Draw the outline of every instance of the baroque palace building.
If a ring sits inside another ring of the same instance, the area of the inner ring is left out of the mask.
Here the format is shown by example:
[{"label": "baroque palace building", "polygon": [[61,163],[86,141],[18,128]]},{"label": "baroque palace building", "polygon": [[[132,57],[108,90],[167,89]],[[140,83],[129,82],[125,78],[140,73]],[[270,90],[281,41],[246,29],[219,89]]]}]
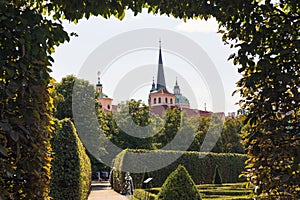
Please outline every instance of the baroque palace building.
[{"label": "baroque palace building", "polygon": [[[172,109],[173,108],[177,108],[182,111],[185,111],[189,117],[197,116],[206,117],[210,117],[213,112],[203,110],[196,109],[190,108],[190,104],[189,99],[182,94],[178,83],[177,78],[176,79],[175,84],[173,89],[173,93],[167,90],[164,71],[163,61],[162,56],[161,41],[159,41],[159,50],[158,67],[157,80],[156,85],[153,77],[153,81],[152,86],[149,94],[148,103],[152,112],[161,116],[164,111],[168,108]],[[96,91],[98,92],[98,96],[97,100],[100,104],[100,108],[107,112],[114,110],[117,110],[117,106],[112,104],[113,99],[108,97],[107,95],[103,93],[103,87],[100,81],[100,74],[98,71],[98,82],[96,85]],[[225,115],[222,111],[217,113],[213,113],[218,116],[223,120],[225,120]]]}]

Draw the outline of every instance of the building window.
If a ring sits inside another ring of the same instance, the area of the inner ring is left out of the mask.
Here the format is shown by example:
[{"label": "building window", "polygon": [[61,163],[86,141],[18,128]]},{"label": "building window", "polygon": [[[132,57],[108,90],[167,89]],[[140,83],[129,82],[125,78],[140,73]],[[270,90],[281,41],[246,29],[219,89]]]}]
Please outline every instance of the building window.
[{"label": "building window", "polygon": [[161,97],[158,98],[158,103],[161,103]]},{"label": "building window", "polygon": [[110,110],[110,105],[107,105],[108,110]]},{"label": "building window", "polygon": [[170,100],[170,104],[173,104],[173,99],[171,98]]},{"label": "building window", "polygon": [[154,104],[156,104],[156,98],[154,98]]},{"label": "building window", "polygon": [[165,102],[168,103],[168,99],[166,98],[165,97]]}]

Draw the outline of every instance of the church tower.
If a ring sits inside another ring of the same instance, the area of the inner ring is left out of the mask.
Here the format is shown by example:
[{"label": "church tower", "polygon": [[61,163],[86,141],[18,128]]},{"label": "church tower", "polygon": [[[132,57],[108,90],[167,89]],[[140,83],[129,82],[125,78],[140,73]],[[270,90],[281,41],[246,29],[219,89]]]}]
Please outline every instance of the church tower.
[{"label": "church tower", "polygon": [[180,88],[178,84],[177,77],[176,80],[175,85],[173,90],[175,97],[175,105],[180,108],[190,108],[190,104],[188,98],[187,98],[181,94]]},{"label": "church tower", "polygon": [[150,91],[148,102],[150,107],[157,106],[174,106],[175,104],[175,96],[171,93],[167,91],[166,86],[164,71],[163,64],[162,54],[161,45],[161,41],[159,41],[159,52],[158,67],[157,80],[156,89],[155,86],[154,79],[153,82],[152,87]]},{"label": "church tower", "polygon": [[99,94],[100,96],[102,94],[102,90],[103,88],[101,83],[100,82],[100,71],[97,73],[98,77],[98,81],[96,85],[96,90]]},{"label": "church tower", "polygon": [[101,109],[105,111],[106,112],[108,112],[112,110],[112,101],[113,99],[108,97],[107,95],[103,93],[103,87],[100,81],[100,72],[97,73],[98,77],[98,81],[96,85],[96,91],[98,95],[97,97],[97,101],[99,104]]},{"label": "church tower", "polygon": [[173,92],[174,90],[174,95],[176,95],[180,94],[180,89],[177,81],[177,77],[176,76],[176,80],[174,88]]}]

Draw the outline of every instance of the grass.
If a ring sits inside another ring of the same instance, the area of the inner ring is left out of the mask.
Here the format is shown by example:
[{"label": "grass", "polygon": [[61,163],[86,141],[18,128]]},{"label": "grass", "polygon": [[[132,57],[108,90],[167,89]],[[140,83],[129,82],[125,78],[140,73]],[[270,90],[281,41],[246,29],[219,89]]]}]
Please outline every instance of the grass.
[{"label": "grass", "polygon": [[[231,183],[229,184],[208,184],[198,185],[197,187],[201,194],[203,200],[251,200],[252,198],[253,192],[252,188],[246,188],[246,184],[244,183]],[[151,196],[151,199],[155,199],[155,197],[158,193],[160,189],[161,188],[153,188],[146,191],[141,189],[136,189],[135,191],[134,200],[141,200],[145,199],[144,194],[149,194],[146,192],[149,192]]]},{"label": "grass", "polygon": [[197,187],[202,195],[202,199],[213,200],[213,199],[218,200],[228,200],[233,199],[238,200],[248,200],[252,199],[253,192],[252,188],[246,188],[245,184],[243,183],[234,183],[230,184],[223,184],[219,185],[211,184],[206,184],[197,186]]}]

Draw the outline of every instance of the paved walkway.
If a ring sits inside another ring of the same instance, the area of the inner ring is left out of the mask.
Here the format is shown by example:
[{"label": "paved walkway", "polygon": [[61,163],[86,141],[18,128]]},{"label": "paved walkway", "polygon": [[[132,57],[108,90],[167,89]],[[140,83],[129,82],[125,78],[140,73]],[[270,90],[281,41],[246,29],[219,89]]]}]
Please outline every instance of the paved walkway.
[{"label": "paved walkway", "polygon": [[116,192],[112,189],[110,188],[109,183],[105,183],[106,182],[102,183],[93,183],[92,185],[92,189],[90,194],[88,200],[128,200],[128,198],[127,197]]}]

